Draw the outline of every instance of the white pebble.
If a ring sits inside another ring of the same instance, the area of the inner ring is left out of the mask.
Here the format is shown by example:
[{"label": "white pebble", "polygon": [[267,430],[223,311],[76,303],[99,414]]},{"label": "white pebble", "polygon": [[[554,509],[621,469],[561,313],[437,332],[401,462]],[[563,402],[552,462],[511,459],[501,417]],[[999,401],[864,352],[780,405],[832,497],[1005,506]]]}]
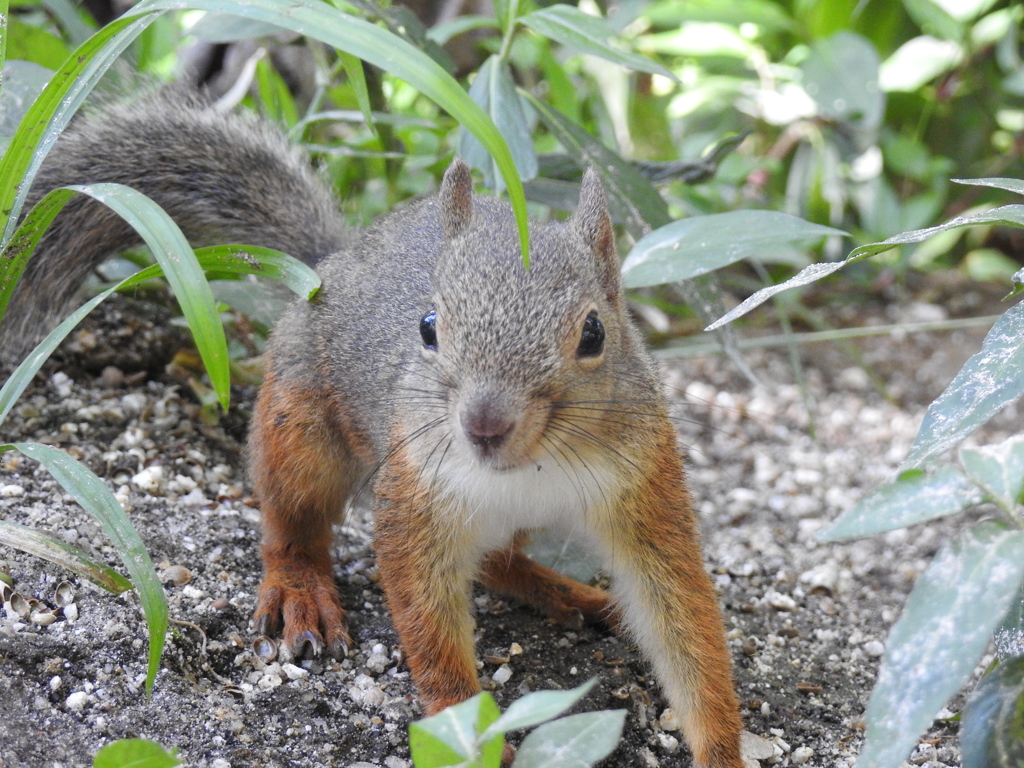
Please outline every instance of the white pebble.
[{"label": "white pebble", "polygon": [[679,750],[679,741],[672,735],[664,733],[657,733],[657,739],[662,750],[670,754],[673,754]]},{"label": "white pebble", "polygon": [[231,764],[228,760],[221,758],[217,758],[210,763],[210,768],[232,768]]},{"label": "white pebble", "polygon": [[496,683],[503,685],[508,682],[512,675],[512,670],[509,665],[503,664],[492,674],[492,680]]},{"label": "white pebble", "polygon": [[281,668],[287,678],[292,681],[307,678],[309,674],[308,670],[299,667],[290,663],[283,663]]},{"label": "white pebble", "polygon": [[158,490],[163,482],[164,472],[162,467],[158,465],[153,465],[145,468],[131,478],[131,482],[137,487],[148,492],[154,492]]},{"label": "white pebble", "polygon": [[765,600],[770,607],[780,611],[796,611],[797,605],[793,598],[787,595],[774,591],[769,591],[765,597]]},{"label": "white pebble", "polygon": [[795,765],[800,765],[807,762],[814,754],[814,750],[808,747],[802,746],[793,751],[791,758],[791,762]]},{"label": "white pebble", "polygon": [[12,484],[0,486],[0,496],[10,498],[23,496],[25,492],[24,487]]},{"label": "white pebble", "polygon": [[66,705],[69,710],[78,712],[83,710],[85,708],[87,700],[87,694],[81,690],[68,696],[65,702]]},{"label": "white pebble", "polygon": [[871,640],[864,644],[863,649],[866,655],[872,658],[880,658],[884,653],[885,649],[883,644],[877,640]]},{"label": "white pebble", "polygon": [[60,676],[53,676],[49,682],[49,687],[51,691],[55,692],[61,688],[62,682]]},{"label": "white pebble", "polygon": [[282,678],[276,674],[264,674],[259,679],[256,686],[263,690],[267,690],[281,685],[283,682]]},{"label": "white pebble", "polygon": [[676,714],[671,708],[666,708],[662,713],[658,721],[659,727],[665,731],[671,731],[678,730],[681,726]]},{"label": "white pebble", "polygon": [[364,705],[372,707],[378,707],[382,706],[386,697],[384,693],[380,688],[375,687],[363,691],[361,698]]},{"label": "white pebble", "polygon": [[383,673],[391,663],[390,656],[381,653],[372,652],[367,658],[365,664],[366,668],[372,672],[379,674]]}]

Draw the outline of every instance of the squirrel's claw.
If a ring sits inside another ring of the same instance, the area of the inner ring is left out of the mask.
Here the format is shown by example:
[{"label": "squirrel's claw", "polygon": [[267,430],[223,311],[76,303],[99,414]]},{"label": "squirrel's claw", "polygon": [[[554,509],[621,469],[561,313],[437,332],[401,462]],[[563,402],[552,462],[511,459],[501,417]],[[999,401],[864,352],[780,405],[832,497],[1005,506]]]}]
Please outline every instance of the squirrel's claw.
[{"label": "squirrel's claw", "polygon": [[306,630],[300,634],[296,642],[290,645],[290,649],[296,658],[311,659],[319,657],[322,653],[325,646],[322,638],[316,633],[311,630]]},{"label": "squirrel's claw", "polygon": [[343,637],[339,637],[329,644],[327,651],[328,655],[336,661],[342,661],[347,657],[349,649],[347,639]]},{"label": "squirrel's claw", "polygon": [[345,658],[351,641],[346,629],[346,615],[338,599],[337,591],[330,574],[321,574],[310,569],[297,574],[294,570],[290,573],[270,572],[260,588],[252,623],[255,631],[262,635],[283,634],[284,643],[295,658],[306,659],[327,655],[339,661]]}]

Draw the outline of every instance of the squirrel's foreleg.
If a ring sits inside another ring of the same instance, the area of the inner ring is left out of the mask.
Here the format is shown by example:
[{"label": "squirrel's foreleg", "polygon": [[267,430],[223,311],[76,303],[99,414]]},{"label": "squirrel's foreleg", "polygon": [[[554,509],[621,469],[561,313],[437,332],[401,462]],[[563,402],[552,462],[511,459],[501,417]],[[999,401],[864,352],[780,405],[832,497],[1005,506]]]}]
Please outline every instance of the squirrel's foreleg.
[{"label": "squirrel's foreleg", "polygon": [[380,579],[402,648],[425,711],[429,715],[471,697],[480,691],[475,660],[470,594],[472,581],[476,571],[475,547],[468,527],[453,514],[447,517],[444,507],[418,484],[418,473],[400,451],[382,471],[376,513],[375,546]]},{"label": "squirrel's foreleg", "polygon": [[264,573],[253,618],[255,629],[262,634],[275,634],[283,628],[284,643],[298,656],[315,656],[325,649],[336,658],[345,656],[350,640],[332,572],[332,524],[339,519],[356,476],[353,459],[340,431],[332,424],[332,403],[324,391],[303,386],[269,371],[258,397],[249,440],[251,470],[262,513]]},{"label": "squirrel's foreleg", "polygon": [[682,461],[670,426],[657,435],[635,486],[625,491],[618,504],[595,530],[604,549],[623,623],[651,662],[669,703],[678,714],[688,743],[700,768],[742,768],[738,741],[742,727],[732,680],[730,656],[725,640],[721,614],[711,580],[704,569],[696,521],[683,474]]}]

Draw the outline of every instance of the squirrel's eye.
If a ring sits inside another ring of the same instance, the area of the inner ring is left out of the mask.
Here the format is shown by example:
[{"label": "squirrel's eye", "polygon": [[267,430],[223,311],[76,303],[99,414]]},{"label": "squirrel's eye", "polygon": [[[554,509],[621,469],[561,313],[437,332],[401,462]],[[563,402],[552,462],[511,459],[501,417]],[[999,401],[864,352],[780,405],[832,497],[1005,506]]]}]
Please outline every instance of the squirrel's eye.
[{"label": "squirrel's eye", "polygon": [[579,357],[594,357],[602,353],[605,336],[605,332],[602,324],[598,318],[596,311],[591,311],[585,319],[577,352]]},{"label": "squirrel's eye", "polygon": [[419,328],[424,348],[430,350],[437,350],[436,320],[436,312],[432,309],[421,319]]}]

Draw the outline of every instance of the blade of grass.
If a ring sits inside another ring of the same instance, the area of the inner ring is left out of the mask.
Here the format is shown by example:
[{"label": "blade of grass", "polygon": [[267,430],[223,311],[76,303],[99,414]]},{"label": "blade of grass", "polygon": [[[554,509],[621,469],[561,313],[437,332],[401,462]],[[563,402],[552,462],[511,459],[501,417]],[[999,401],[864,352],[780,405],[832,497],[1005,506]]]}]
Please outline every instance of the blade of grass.
[{"label": "blade of grass", "polygon": [[75,185],[67,188],[86,194],[111,208],[135,229],[147,244],[161,266],[187,321],[214,388],[224,410],[229,407],[230,389],[227,344],[217,306],[202,269],[184,235],[166,212],[146,196],[126,186],[103,183],[83,186]]},{"label": "blade of grass", "polygon": [[165,594],[145,546],[111,491],[95,474],[63,452],[50,446],[30,443],[15,443],[1,448],[6,449],[13,448],[41,462],[55,479],[85,509],[96,518],[114,545],[138,591],[149,634],[149,654],[146,690],[150,696],[161,657],[168,624],[168,607]]},{"label": "blade of grass", "polygon": [[[109,567],[90,558],[85,552],[50,534],[5,520],[0,520],[0,543],[46,560],[75,573],[91,581],[98,586],[117,595],[133,587],[131,582]],[[9,445],[0,447],[0,452],[14,447]]]},{"label": "blade of grass", "polygon": [[74,196],[74,191],[59,189],[49,193],[34,206],[26,216],[5,248],[0,251],[0,317],[3,317],[18,280],[23,272],[32,253],[46,229],[65,204]]}]

